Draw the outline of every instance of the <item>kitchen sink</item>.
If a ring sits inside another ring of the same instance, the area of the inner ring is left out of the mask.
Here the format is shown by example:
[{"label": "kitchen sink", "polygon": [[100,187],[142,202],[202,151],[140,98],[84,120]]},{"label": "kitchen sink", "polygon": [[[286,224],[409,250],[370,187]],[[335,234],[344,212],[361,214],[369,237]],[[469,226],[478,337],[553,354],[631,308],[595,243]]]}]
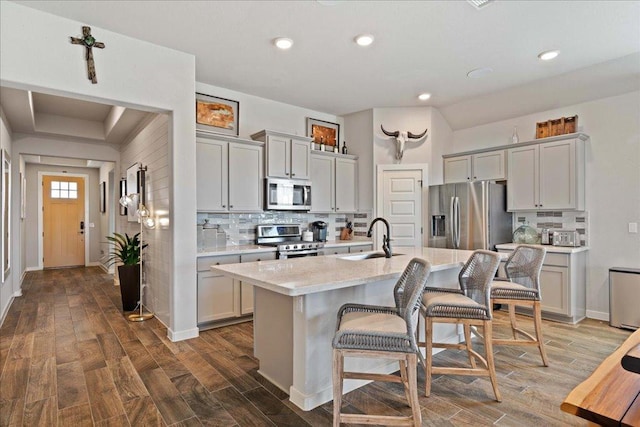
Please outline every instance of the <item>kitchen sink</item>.
[{"label": "kitchen sink", "polygon": [[[341,259],[354,261],[361,260],[377,258],[384,258],[386,254],[379,252],[375,253],[363,253],[351,255],[340,257]],[[405,255],[403,254],[397,253],[393,253],[392,255],[393,257],[398,256]]]}]

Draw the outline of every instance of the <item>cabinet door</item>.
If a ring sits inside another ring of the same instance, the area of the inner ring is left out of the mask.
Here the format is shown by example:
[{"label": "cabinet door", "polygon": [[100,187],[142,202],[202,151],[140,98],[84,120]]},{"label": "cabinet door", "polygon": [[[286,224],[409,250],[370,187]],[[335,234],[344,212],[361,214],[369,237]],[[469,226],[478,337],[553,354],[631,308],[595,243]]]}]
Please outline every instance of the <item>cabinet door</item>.
[{"label": "cabinet door", "polygon": [[229,147],[229,210],[234,211],[249,212],[262,211],[263,188],[263,170],[262,168],[263,148],[259,146],[231,143]]},{"label": "cabinet door", "polygon": [[289,178],[290,168],[290,139],[276,136],[268,136],[267,143],[267,154],[266,158],[267,176],[283,178]]},{"label": "cabinet door", "polygon": [[471,178],[471,156],[463,156],[448,158],[444,159],[444,183],[468,182]]},{"label": "cabinet door", "polygon": [[505,156],[504,150],[498,150],[500,151],[495,151],[476,154],[472,156],[472,174],[473,180],[499,180],[506,179]]},{"label": "cabinet door", "polygon": [[[240,295],[240,311],[241,315],[251,314],[254,310],[254,286],[248,283],[241,282]],[[264,260],[272,260],[276,259],[276,252],[270,252],[268,253],[264,253],[241,255],[241,262],[252,262]]]},{"label": "cabinet door", "polygon": [[198,139],[196,146],[197,159],[196,168],[196,181],[197,211],[227,211],[228,193],[227,167],[228,155],[228,143],[224,141],[208,140],[204,140]]},{"label": "cabinet door", "polygon": [[334,212],[335,188],[334,181],[335,175],[334,170],[335,158],[326,156],[311,156],[312,201],[311,212]]},{"label": "cabinet door", "polygon": [[236,281],[228,277],[211,272],[198,272],[198,309],[197,318],[199,323],[236,317],[239,316],[240,311],[239,306],[239,286]]},{"label": "cabinet door", "polygon": [[575,140],[568,140],[542,144],[540,146],[540,194],[539,207],[545,209],[576,209],[576,187]]},{"label": "cabinet door", "polygon": [[565,267],[560,267],[543,265],[540,275],[541,291],[541,309],[544,311],[570,316],[569,281],[569,270]]},{"label": "cabinet door", "polygon": [[291,167],[290,165],[291,178],[298,179],[309,179],[310,175],[310,143],[307,141],[292,139],[291,142]]},{"label": "cabinet door", "polygon": [[538,145],[531,145],[529,146],[521,147],[508,150],[508,164],[507,207],[509,211],[520,210],[537,210],[539,193],[539,149]]},{"label": "cabinet door", "polygon": [[356,212],[356,192],[357,178],[356,161],[351,159],[335,158],[335,208],[336,212]]}]

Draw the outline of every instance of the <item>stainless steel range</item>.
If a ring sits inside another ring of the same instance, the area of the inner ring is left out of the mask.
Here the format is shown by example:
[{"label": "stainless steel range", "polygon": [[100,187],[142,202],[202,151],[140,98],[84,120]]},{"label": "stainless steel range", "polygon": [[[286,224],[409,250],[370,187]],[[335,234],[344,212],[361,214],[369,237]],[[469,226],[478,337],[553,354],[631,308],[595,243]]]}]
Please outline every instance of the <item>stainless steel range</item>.
[{"label": "stainless steel range", "polygon": [[260,245],[275,246],[277,249],[277,255],[278,259],[294,258],[298,257],[323,255],[324,242],[316,241],[302,241],[302,230],[300,224],[265,224],[257,226],[256,235],[256,244]]}]

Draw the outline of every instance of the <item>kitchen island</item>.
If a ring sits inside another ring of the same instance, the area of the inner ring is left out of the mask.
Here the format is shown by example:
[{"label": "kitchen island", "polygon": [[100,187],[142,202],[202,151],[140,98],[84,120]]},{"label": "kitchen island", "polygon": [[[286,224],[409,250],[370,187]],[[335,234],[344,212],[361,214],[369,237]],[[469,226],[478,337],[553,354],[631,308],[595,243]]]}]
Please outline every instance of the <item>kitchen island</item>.
[{"label": "kitchen island", "polygon": [[[255,295],[254,320],[254,354],[259,360],[259,373],[271,382],[289,394],[292,402],[304,410],[310,410],[332,399],[332,343],[339,306],[347,302],[393,306],[393,286],[412,257],[427,259],[433,265],[428,285],[457,288],[457,274],[473,251],[427,248],[399,248],[392,258],[363,258],[372,253],[300,258],[211,266],[213,271],[254,285]],[[353,358],[346,361],[345,370],[391,373],[398,369],[397,362]],[[434,332],[435,340],[454,342],[460,341],[456,325],[439,325]],[[345,393],[366,384],[365,381],[348,380],[343,384]]]}]

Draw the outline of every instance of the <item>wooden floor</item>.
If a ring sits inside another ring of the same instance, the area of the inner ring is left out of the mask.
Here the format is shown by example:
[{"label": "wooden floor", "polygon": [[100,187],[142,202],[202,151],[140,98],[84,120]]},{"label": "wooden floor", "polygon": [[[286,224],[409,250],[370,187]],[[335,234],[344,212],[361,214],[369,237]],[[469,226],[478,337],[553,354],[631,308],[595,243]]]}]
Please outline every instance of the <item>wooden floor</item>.
[{"label": "wooden floor", "polygon": [[[257,372],[258,363],[252,352],[252,322],[204,332],[198,338],[172,344],[166,337],[166,328],[156,319],[142,323],[130,323],[122,317],[119,291],[112,283],[112,278],[97,268],[28,272],[23,287],[23,296],[15,300],[0,330],[0,426],[34,425],[167,426],[215,425],[228,426],[327,426],[331,424],[331,402],[306,413],[288,402],[287,395],[263,380]],[[597,321],[587,320],[576,326],[547,322],[543,326],[551,367],[543,368],[538,354],[505,347],[496,347],[496,364],[503,403],[494,402],[489,380],[464,377],[441,376],[434,380],[431,398],[420,397],[424,425],[444,426],[451,425],[551,426],[586,425],[581,420],[560,411],[559,405],[570,390],[589,375],[592,370],[631,333]],[[345,396],[345,412],[410,414],[400,384],[369,384]],[[465,353],[449,350],[435,356],[436,363],[465,363]],[[502,331],[506,317],[499,312],[494,330]],[[419,368],[419,388],[424,387],[424,372]]]}]

